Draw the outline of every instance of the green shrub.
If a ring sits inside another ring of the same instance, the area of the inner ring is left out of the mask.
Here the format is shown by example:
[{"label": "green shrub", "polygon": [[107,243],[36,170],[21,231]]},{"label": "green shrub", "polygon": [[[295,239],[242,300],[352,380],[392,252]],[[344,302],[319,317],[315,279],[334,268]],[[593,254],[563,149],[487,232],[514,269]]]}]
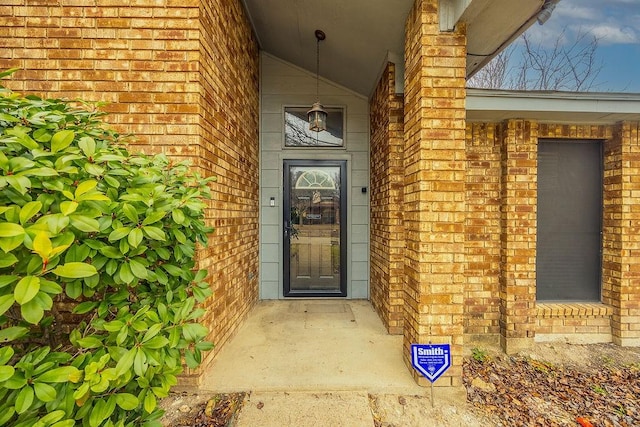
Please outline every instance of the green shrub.
[{"label": "green shrub", "polygon": [[[182,370],[183,359],[190,368],[199,365],[202,353],[213,346],[204,340],[208,330],[196,321],[205,311],[195,306],[211,294],[203,271],[196,272],[194,257],[197,242],[204,244],[210,229],[204,225],[204,198],[208,197],[208,180],[197,177],[184,162],[175,164],[165,157],[128,154],[119,135],[105,127],[95,106],[19,95],[0,86],[0,344],[0,425],[48,427],[158,425],[161,413],[156,400],[167,395]],[[77,321],[70,333],[63,324],[63,308],[72,307]]]}]

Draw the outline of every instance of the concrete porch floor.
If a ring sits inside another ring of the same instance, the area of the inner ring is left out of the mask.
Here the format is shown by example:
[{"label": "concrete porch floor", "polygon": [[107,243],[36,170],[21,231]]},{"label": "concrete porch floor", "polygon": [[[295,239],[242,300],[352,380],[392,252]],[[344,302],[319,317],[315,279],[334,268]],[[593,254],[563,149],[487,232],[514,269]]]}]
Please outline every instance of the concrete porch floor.
[{"label": "concrete porch floor", "polygon": [[233,392],[240,391],[263,392],[310,391],[314,392],[333,391],[363,391],[371,393],[396,393],[425,395],[428,390],[416,384],[403,361],[402,350],[402,336],[389,335],[369,302],[361,300],[288,300],[259,302],[237,334],[221,351],[203,377],[200,389],[215,392]]}]

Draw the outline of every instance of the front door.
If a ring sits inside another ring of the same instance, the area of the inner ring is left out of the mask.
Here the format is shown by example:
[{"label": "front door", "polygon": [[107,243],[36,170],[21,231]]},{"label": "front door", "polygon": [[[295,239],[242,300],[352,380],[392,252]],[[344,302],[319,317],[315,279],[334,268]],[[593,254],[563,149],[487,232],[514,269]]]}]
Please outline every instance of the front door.
[{"label": "front door", "polygon": [[284,216],[283,220],[284,252],[284,297],[298,296],[307,297],[329,296],[340,297],[346,296],[346,191],[346,161],[289,160],[284,162]]}]

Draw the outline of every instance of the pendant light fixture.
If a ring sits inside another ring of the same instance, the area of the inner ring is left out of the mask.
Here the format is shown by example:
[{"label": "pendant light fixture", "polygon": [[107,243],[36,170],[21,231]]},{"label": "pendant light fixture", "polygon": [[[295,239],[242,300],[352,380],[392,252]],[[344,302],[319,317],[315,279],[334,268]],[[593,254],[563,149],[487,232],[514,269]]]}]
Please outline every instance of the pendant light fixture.
[{"label": "pendant light fixture", "polygon": [[311,109],[307,112],[309,124],[309,128],[311,131],[320,132],[326,130],[327,120],[327,113],[319,101],[319,51],[320,41],[325,40],[326,36],[324,32],[320,30],[315,30],[315,36],[317,41],[316,50],[316,102],[312,105]]}]

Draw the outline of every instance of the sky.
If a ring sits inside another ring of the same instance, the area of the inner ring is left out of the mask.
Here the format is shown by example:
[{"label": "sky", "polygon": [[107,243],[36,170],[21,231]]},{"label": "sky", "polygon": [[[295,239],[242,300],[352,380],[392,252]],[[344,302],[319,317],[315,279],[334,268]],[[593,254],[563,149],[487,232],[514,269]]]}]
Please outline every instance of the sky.
[{"label": "sky", "polygon": [[548,40],[554,42],[564,30],[567,42],[572,42],[581,31],[593,35],[598,39],[597,57],[602,63],[602,68],[590,91],[605,92],[631,92],[640,93],[640,0],[561,0],[556,7],[550,19],[543,25],[534,24],[527,32],[538,40]]}]

